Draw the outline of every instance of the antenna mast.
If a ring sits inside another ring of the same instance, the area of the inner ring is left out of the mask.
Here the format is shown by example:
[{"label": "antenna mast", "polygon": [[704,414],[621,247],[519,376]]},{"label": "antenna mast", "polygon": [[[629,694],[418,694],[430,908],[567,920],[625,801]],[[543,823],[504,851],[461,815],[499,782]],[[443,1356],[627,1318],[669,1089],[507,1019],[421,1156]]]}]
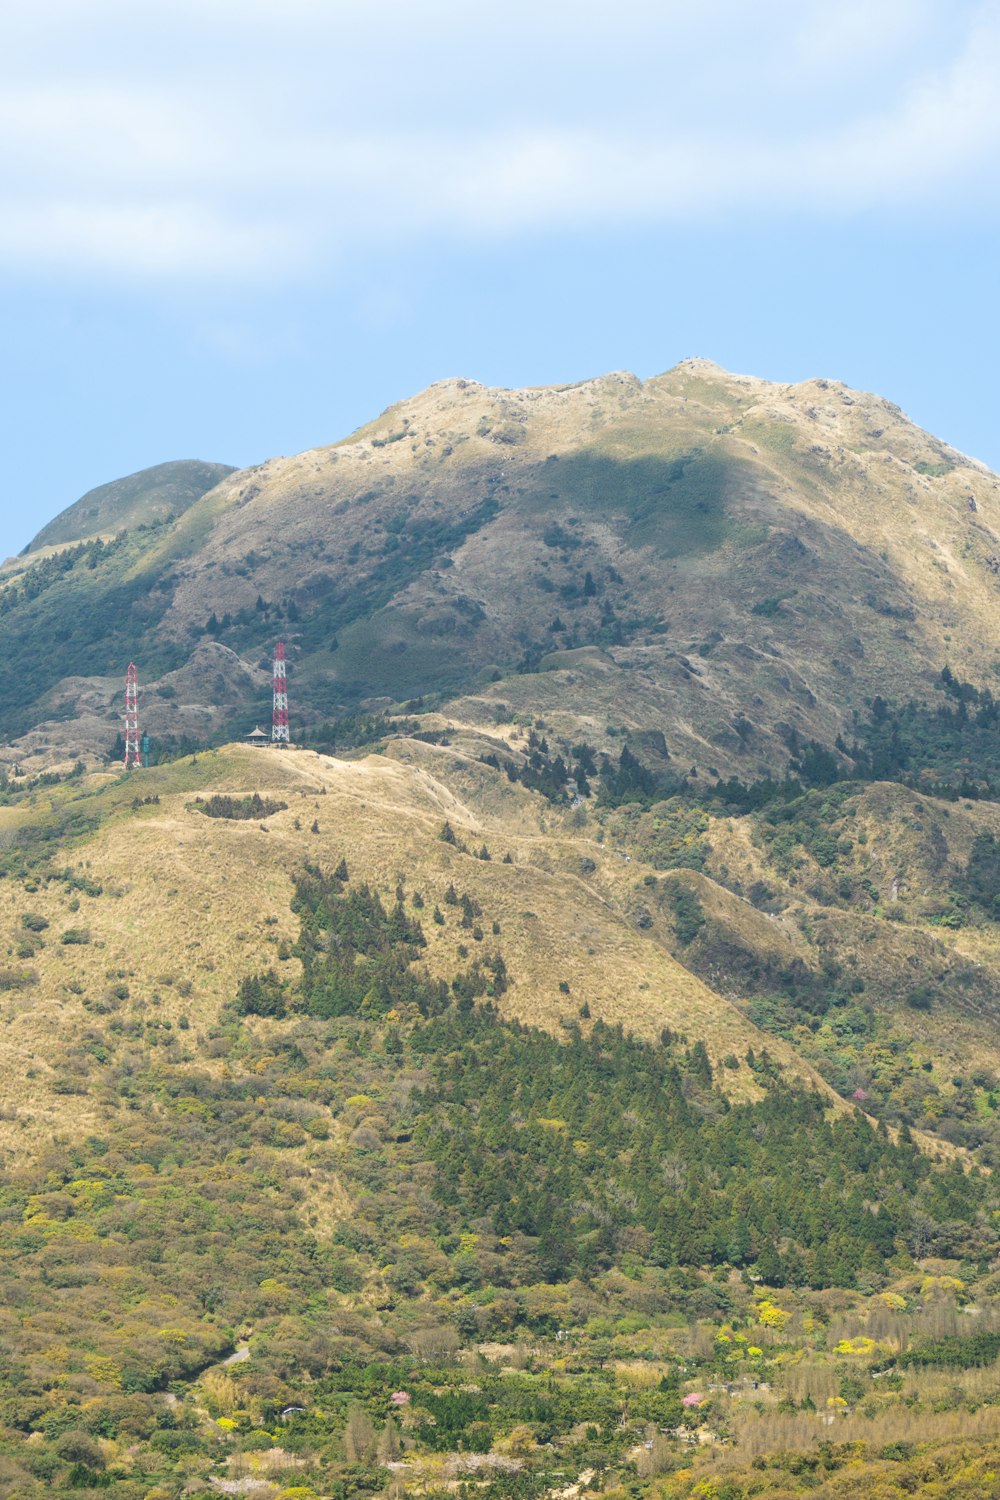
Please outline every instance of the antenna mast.
[{"label": "antenna mast", "polygon": [[279,746],[286,746],[290,743],[288,718],[288,708],[286,674],[285,649],[283,642],[279,641],[275,647],[273,669],[273,696],[272,743]]},{"label": "antenna mast", "polygon": [[125,703],[125,756],[124,765],[126,770],[140,767],[142,763],[140,755],[137,696],[137,676],[135,664],[130,663],[126,674]]}]

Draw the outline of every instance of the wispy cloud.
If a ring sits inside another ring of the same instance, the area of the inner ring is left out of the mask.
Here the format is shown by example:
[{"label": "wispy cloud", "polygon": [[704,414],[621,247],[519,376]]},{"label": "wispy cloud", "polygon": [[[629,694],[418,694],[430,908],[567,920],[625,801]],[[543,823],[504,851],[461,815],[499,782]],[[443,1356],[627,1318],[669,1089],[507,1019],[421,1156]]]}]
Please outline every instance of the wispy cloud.
[{"label": "wispy cloud", "polygon": [[247,275],[266,274],[279,264],[294,264],[296,243],[288,230],[259,223],[241,225],[234,214],[217,215],[204,203],[160,199],[154,202],[98,203],[50,198],[40,202],[15,204],[0,215],[0,258],[36,271],[65,269],[68,264],[80,271],[102,271],[116,274],[158,276],[196,275],[227,276],[238,266]]},{"label": "wispy cloud", "polygon": [[33,15],[66,28],[62,51],[41,47],[41,31],[26,12],[12,28],[8,86],[0,89],[0,259],[13,266],[160,277],[203,275],[275,277],[396,237],[498,237],[598,225],[623,227],[742,218],[749,214],[839,216],[863,210],[920,212],[946,198],[952,215],[996,210],[999,133],[1000,6],[905,0],[827,4],[764,0],[752,17],[732,0],[709,0],[702,6],[624,0],[614,13],[588,0],[531,8],[519,0],[488,18],[450,0],[416,7],[394,0],[179,0],[140,8],[114,0],[39,0]]}]

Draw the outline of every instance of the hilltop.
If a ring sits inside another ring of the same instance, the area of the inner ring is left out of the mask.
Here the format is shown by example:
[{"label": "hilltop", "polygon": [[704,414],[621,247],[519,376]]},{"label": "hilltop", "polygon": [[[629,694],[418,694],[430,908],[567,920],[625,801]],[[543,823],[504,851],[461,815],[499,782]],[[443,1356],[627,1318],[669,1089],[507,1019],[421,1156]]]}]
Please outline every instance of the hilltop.
[{"label": "hilltop", "polygon": [[[14,1078],[0,1130],[0,1153],[20,1152],[54,1130],[94,1127],[92,1095],[58,1089],[79,1028],[106,1011],[109,973],[125,979],[130,1001],[111,1010],[139,1010],[176,1026],[183,1015],[192,1025],[195,1042],[209,1034],[246,974],[274,963],[276,948],[294,942],[293,881],[309,862],[331,870],[348,851],[354,879],[391,892],[400,880],[422,892],[425,908],[447,910],[446,891],[453,885],[500,927],[512,983],[499,1002],[505,1015],[555,1030],[586,1003],[594,1021],[621,1023],[655,1041],[665,1026],[707,1043],[711,1057],[740,1056],[726,1083],[735,1094],[756,1092],[743,1055],[769,1043],[736,1009],[681,967],[658,939],[630,922],[622,857],[559,817],[546,816],[541,800],[512,787],[497,806],[478,762],[406,739],[393,743],[391,755],[343,761],[305,751],[272,753],[234,746],[128,777],[101,774],[36,792],[27,803],[0,809],[0,834],[14,851],[43,847],[57,837],[70,874],[25,893],[19,880],[0,881],[0,901],[8,930],[17,932],[25,908],[47,923],[48,938],[21,936],[30,984],[8,986],[4,1054]],[[434,973],[451,974],[460,963],[461,926],[430,926],[427,961]],[[255,818],[204,815],[209,796],[239,799],[258,792],[278,810]],[[780,1041],[770,1046],[794,1073],[821,1085]],[[301,963],[286,955],[283,972],[297,976]],[[60,942],[83,923],[84,941]],[[580,874],[584,853],[594,870]],[[455,842],[439,838],[447,823]]]},{"label": "hilltop", "polygon": [[69,506],[43,528],[24,551],[29,555],[45,548],[110,534],[156,521],[169,521],[180,515],[233,470],[232,466],[188,460],[167,462],[97,487]]}]

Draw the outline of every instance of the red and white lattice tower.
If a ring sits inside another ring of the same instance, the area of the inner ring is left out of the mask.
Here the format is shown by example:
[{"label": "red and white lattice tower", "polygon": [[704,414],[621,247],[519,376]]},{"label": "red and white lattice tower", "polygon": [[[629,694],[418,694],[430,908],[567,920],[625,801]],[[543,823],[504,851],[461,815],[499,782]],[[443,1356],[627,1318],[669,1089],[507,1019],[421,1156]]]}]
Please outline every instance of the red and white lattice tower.
[{"label": "red and white lattice tower", "polygon": [[273,696],[272,743],[279,745],[289,745],[288,703],[287,692],[285,650],[283,642],[279,641],[275,647],[273,669]]},{"label": "red and white lattice tower", "polygon": [[141,767],[139,740],[137,692],[137,676],[135,664],[130,663],[126,674],[125,705],[125,757],[124,764],[126,769]]}]

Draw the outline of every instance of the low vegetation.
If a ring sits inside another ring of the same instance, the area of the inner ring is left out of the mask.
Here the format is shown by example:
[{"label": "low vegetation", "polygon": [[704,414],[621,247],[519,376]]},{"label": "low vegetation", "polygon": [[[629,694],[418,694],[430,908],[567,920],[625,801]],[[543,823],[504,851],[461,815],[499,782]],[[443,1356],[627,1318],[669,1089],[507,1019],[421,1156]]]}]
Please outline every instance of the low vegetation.
[{"label": "low vegetation", "polygon": [[[123,1499],[213,1493],[209,1481],[257,1477],[275,1497],[480,1494],[500,1500],[547,1495],[584,1472],[604,1495],[749,1497],[772,1471],[819,1494],[845,1467],[909,1493],[927,1455],[960,1486],[948,1414],[973,1410],[985,1441],[1000,1442],[999,1336],[990,1298],[998,1243],[992,1179],[933,1159],[858,1113],[835,1116],[817,1096],[788,1081],[767,1053],[749,1059],[759,1098],[736,1105],[720,1087],[703,1045],[666,1033],[654,1046],[599,1022],[569,1025],[560,1038],[504,1021],[494,1007],[510,979],[500,950],[487,947],[447,982],[426,972],[421,914],[433,899],[476,928],[483,915],[462,891],[384,893],[353,882],[344,863],[304,869],[294,889],[300,979],[265,972],[244,982],[218,1024],[202,1035],[163,1023],[130,996],[89,1030],[73,1061],[103,1119],[99,1130],[76,1142],[54,1142],[32,1170],[8,1170],[0,1188],[0,1330],[4,1343],[0,1493],[19,1498],[108,1492]],[[784,1471],[778,1449],[800,1455]]]},{"label": "low vegetation", "polygon": [[287,803],[271,798],[264,798],[256,791],[249,795],[241,797],[215,794],[206,799],[196,798],[193,805],[199,812],[208,817],[247,821],[259,821],[287,808]]}]

